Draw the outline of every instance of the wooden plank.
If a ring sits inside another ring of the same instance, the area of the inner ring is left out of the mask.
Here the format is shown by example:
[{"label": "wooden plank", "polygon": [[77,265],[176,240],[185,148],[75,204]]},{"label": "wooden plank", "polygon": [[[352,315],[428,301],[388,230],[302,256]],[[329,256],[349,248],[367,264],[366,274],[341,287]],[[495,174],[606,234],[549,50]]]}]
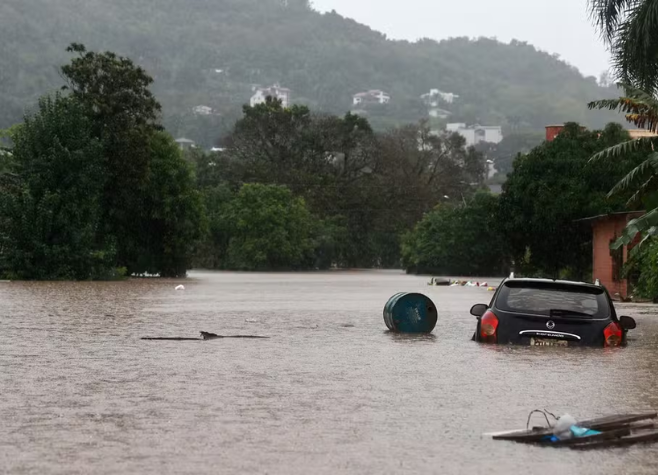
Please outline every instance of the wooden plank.
[{"label": "wooden plank", "polygon": [[658,430],[652,430],[654,431],[640,433],[624,437],[611,440],[603,440],[582,444],[570,446],[570,448],[577,450],[586,450],[603,448],[627,446],[639,443],[658,442]]},{"label": "wooden plank", "polygon": [[495,440],[526,441],[530,442],[534,441],[538,441],[542,438],[547,435],[552,435],[553,431],[552,427],[547,429],[539,430],[518,430],[505,432],[501,433],[493,434],[492,437]]},{"label": "wooden plank", "polygon": [[[658,415],[655,411],[651,412],[605,416],[600,418],[578,421],[579,426],[601,431],[606,430],[613,430],[619,428],[623,428],[624,425],[629,423],[649,419],[655,419]],[[522,442],[537,442],[547,435],[552,435],[554,429],[550,428],[539,430],[516,430],[489,434],[496,440],[506,440]]]},{"label": "wooden plank", "polygon": [[541,445],[556,447],[572,446],[574,445],[585,444],[596,441],[615,439],[631,435],[633,431],[650,429],[654,429],[655,425],[653,422],[642,422],[638,423],[627,424],[625,427],[613,430],[603,432],[593,435],[584,437],[561,440],[553,442],[549,441],[542,441]]},{"label": "wooden plank", "polygon": [[144,337],[140,339],[142,340],[155,341],[204,341],[204,339],[202,338],[181,338],[169,337],[171,338],[163,337]]},{"label": "wooden plank", "polygon": [[658,414],[655,412],[651,412],[647,413],[643,413],[631,415],[612,417],[608,418],[608,420],[601,420],[603,419],[589,421],[579,422],[579,426],[601,431],[615,429],[629,423],[650,419],[655,419]]},{"label": "wooden plank", "polygon": [[229,336],[219,335],[212,333],[202,331],[200,338],[169,337],[144,337],[140,340],[159,341],[204,341],[218,339],[268,339],[269,337],[258,336],[248,335],[235,335]]}]

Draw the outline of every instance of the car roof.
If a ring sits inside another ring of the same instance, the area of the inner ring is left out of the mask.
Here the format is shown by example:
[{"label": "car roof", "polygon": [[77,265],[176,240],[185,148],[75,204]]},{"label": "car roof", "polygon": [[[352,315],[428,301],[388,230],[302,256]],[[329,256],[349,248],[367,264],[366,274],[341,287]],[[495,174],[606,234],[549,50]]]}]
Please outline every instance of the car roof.
[{"label": "car roof", "polygon": [[517,282],[521,283],[525,282],[532,283],[540,283],[553,284],[566,285],[579,286],[583,287],[601,289],[603,286],[591,283],[563,280],[548,279],[544,278],[509,278],[504,280],[503,283],[512,282]]}]

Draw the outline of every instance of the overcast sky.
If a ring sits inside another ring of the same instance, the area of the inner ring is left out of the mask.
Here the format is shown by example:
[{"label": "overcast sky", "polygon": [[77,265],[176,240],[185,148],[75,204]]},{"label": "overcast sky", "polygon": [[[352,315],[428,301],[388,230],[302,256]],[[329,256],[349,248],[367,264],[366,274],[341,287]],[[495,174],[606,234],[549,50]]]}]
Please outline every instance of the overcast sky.
[{"label": "overcast sky", "polygon": [[598,77],[600,73],[608,68],[609,56],[588,17],[587,0],[556,0],[541,2],[534,0],[465,0],[313,0],[314,7],[321,12],[335,10],[342,15],[354,19],[388,35],[392,38],[414,40],[424,37],[441,39],[458,36],[479,37],[495,37],[504,42],[514,39],[525,41],[544,51],[559,54],[561,58],[580,69],[583,74]]}]

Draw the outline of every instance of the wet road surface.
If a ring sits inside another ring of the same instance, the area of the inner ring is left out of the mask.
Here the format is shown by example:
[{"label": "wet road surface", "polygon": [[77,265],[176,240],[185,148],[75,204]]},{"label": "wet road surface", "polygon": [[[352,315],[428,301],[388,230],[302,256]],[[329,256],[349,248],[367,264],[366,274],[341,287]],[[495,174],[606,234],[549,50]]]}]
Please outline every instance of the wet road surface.
[{"label": "wet road surface", "polygon": [[[180,282],[151,280],[110,283],[0,283],[0,472],[22,474],[186,473],[323,474],[357,473],[528,474],[656,474],[658,469],[658,445],[590,452],[538,448],[491,440],[482,433],[524,427],[529,411],[539,408],[581,417],[658,409],[658,307],[624,305],[618,312],[636,317],[638,325],[625,349],[523,348],[481,346],[470,341],[476,319],[468,314],[471,304],[488,302],[491,296],[485,289],[428,287],[424,278],[406,276],[398,272],[343,272],[308,274],[246,274],[194,272],[185,283],[186,291],[173,291]],[[387,333],[381,314],[386,300],[398,291],[421,291],[432,297],[439,310],[439,322],[432,336],[406,337]],[[141,337],[197,337],[201,330],[227,335],[238,334],[270,336],[267,340],[141,341]]]}]

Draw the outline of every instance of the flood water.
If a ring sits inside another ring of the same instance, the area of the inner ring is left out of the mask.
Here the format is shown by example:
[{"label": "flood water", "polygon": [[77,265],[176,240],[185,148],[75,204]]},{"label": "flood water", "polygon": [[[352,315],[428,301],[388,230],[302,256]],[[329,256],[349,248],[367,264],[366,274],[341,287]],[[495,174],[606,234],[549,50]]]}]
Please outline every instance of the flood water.
[{"label": "flood water", "polygon": [[[482,433],[525,427],[528,413],[535,408],[582,417],[658,409],[658,309],[649,306],[622,307],[619,312],[633,316],[639,321],[627,349],[519,348],[482,346],[470,341],[476,320],[468,312],[472,303],[486,303],[492,295],[481,288],[442,288],[425,286],[426,278],[406,276],[398,272],[343,272],[308,274],[246,274],[194,272],[184,283],[186,291],[173,291],[180,282],[151,280],[110,283],[0,283],[0,472],[44,474],[164,473],[331,474],[353,473],[530,474],[656,474],[658,445],[585,452],[525,446],[483,437]],[[421,291],[432,297],[439,310],[439,322],[432,337],[405,337],[387,333],[381,313],[386,300],[398,291]],[[140,337],[196,337],[201,330],[228,335],[263,335],[271,339],[170,342],[141,341]]]}]

